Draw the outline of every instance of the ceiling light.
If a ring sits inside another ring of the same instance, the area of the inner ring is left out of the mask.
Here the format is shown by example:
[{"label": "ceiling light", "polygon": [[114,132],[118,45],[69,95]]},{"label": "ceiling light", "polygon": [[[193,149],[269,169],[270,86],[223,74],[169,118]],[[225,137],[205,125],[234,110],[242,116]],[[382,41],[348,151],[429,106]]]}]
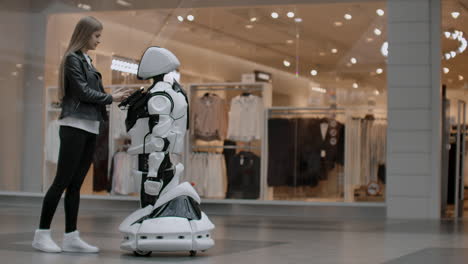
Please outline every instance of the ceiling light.
[{"label": "ceiling light", "polygon": [[385,14],[384,10],[380,9],[377,9],[376,12],[379,16],[383,16]]},{"label": "ceiling light", "polygon": [[288,12],[287,15],[289,18],[293,18],[295,15],[295,13],[293,12]]},{"label": "ceiling light", "polygon": [[369,38],[366,39],[367,42],[371,42],[375,39],[369,37]]},{"label": "ceiling light", "polygon": [[253,27],[253,25],[249,24],[245,26],[247,29],[252,29]]},{"label": "ceiling light", "polygon": [[451,33],[447,31],[445,32],[444,33],[444,34],[446,38],[450,38],[451,37]]},{"label": "ceiling light", "polygon": [[339,21],[335,21],[337,22],[334,22],[334,26],[339,27],[340,27],[344,24],[343,23]]},{"label": "ceiling light", "polygon": [[385,57],[389,56],[388,55],[388,42],[384,42],[381,47],[381,54]]},{"label": "ceiling light", "polygon": [[128,2],[124,0],[117,0],[116,3],[122,6],[127,7],[131,6],[131,3]]},{"label": "ceiling light", "polygon": [[111,69],[117,71],[121,71],[119,72],[126,73],[137,74],[138,70],[138,64],[134,63],[127,62],[122,60],[114,59],[113,58],[111,65]]},{"label": "ceiling light", "polygon": [[360,87],[359,86],[357,83],[353,83],[352,87],[356,89]]},{"label": "ceiling light", "polygon": [[444,55],[446,60],[452,59],[451,58],[451,54],[449,53],[447,53]]},{"label": "ceiling light", "polygon": [[257,20],[257,18],[255,17],[253,17],[251,18],[250,19],[251,22],[256,22]]},{"label": "ceiling light", "polygon": [[461,75],[458,75],[458,77],[459,81],[463,81],[464,79],[465,78]]},{"label": "ceiling light", "polygon": [[185,21],[183,20],[185,19],[181,16],[178,16],[177,19],[181,22]]},{"label": "ceiling light", "polygon": [[448,69],[450,68],[444,67],[443,70],[444,73],[447,74],[448,74],[450,70]]},{"label": "ceiling light", "polygon": [[351,20],[352,19],[352,15],[350,14],[345,14],[344,17],[346,20]]},{"label": "ceiling light", "polygon": [[288,44],[292,44],[295,42],[292,40],[287,40],[286,43]]},{"label": "ceiling light", "polygon": [[77,8],[80,8],[84,10],[88,10],[87,11],[91,10],[91,6],[86,4],[79,3],[77,6],[79,7]]},{"label": "ceiling light", "polygon": [[330,51],[335,54],[339,51],[335,48],[334,48]]},{"label": "ceiling light", "polygon": [[376,70],[377,75],[378,74],[382,74],[383,73],[383,69],[379,68]]},{"label": "ceiling light", "polygon": [[376,95],[380,95],[380,92],[377,90],[375,90],[374,93]]},{"label": "ceiling light", "polygon": [[457,54],[455,51],[451,51],[450,54],[452,58],[455,58]]},{"label": "ceiling light", "polygon": [[310,74],[313,76],[316,76],[318,73],[318,71],[316,70],[311,70]]},{"label": "ceiling light", "polygon": [[324,52],[320,52],[319,55],[321,56],[325,56],[327,54]]},{"label": "ceiling light", "polygon": [[302,18],[298,18],[300,17],[296,18],[293,20],[297,23],[301,23],[303,21]]},{"label": "ceiling light", "polygon": [[311,90],[317,92],[322,93],[326,93],[327,90],[325,88],[317,87],[312,87]]},{"label": "ceiling light", "polygon": [[276,12],[272,12],[271,15],[272,18],[277,19],[279,16],[280,15]]},{"label": "ceiling light", "polygon": [[374,34],[378,36],[379,36],[383,33],[382,32],[380,29],[376,28],[375,30],[374,28]]},{"label": "ceiling light", "polygon": [[352,64],[356,64],[357,63],[357,59],[353,57],[353,58],[350,59],[350,61]]},{"label": "ceiling light", "polygon": [[460,15],[460,13],[458,12],[452,12],[451,15],[454,19],[457,19]]},{"label": "ceiling light", "polygon": [[284,66],[289,67],[291,64],[289,61],[285,60],[283,62]]},{"label": "ceiling light", "polygon": [[195,17],[192,15],[188,15],[187,18],[187,20],[192,21],[194,21]]}]

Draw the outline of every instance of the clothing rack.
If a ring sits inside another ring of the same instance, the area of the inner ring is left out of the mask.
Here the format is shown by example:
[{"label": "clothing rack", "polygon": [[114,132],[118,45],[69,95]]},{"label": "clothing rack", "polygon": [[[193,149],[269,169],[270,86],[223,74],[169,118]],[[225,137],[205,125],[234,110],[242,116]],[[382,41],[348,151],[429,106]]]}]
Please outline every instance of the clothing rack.
[{"label": "clothing rack", "polygon": [[262,148],[259,146],[248,146],[250,145],[244,146],[210,146],[196,145],[192,145],[192,149],[195,148],[211,148],[215,149],[219,148],[228,149],[240,149],[257,150]]},{"label": "clothing rack", "polygon": [[[263,102],[264,108],[267,109],[272,106],[272,88],[271,83],[263,82],[244,83],[240,82],[229,82],[225,83],[198,83],[188,84],[187,87],[188,96],[191,100],[193,95],[200,91],[204,91],[208,92],[213,91],[238,91],[239,93],[246,92],[259,92]],[[265,199],[266,201],[268,197],[267,188],[267,177],[266,173],[267,159],[267,154],[265,146],[266,138],[264,137],[265,133],[263,133],[263,137],[260,142],[260,146],[201,146],[196,145],[192,142],[190,136],[186,136],[185,151],[187,154],[194,149],[206,148],[219,149],[234,149],[257,150],[261,150],[260,187],[260,199]],[[185,164],[188,164],[187,160],[184,160]],[[264,112],[264,120],[266,116]],[[184,155],[186,159],[188,155]]]}]

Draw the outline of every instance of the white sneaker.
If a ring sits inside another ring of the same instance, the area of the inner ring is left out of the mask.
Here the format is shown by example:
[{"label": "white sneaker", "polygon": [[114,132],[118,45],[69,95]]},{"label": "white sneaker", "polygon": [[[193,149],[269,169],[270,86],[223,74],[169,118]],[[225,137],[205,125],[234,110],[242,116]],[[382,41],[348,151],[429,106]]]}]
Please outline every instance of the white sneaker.
[{"label": "white sneaker", "polygon": [[33,248],[44,252],[55,253],[59,253],[62,251],[60,247],[53,241],[51,237],[51,233],[50,229],[36,229],[34,239],[32,244]]},{"label": "white sneaker", "polygon": [[74,231],[74,232],[64,234],[62,245],[62,248],[64,252],[72,252],[91,253],[98,253],[100,248],[90,245],[81,239],[78,231]]}]

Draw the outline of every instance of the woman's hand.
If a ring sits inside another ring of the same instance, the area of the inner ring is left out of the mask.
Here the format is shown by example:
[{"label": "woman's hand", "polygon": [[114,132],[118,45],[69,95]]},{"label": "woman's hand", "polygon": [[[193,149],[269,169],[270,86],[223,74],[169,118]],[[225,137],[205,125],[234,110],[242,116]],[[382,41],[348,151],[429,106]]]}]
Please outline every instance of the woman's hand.
[{"label": "woman's hand", "polygon": [[128,96],[132,94],[133,90],[134,89],[128,88],[125,88],[117,90],[112,93],[113,102],[120,102],[127,98]]}]

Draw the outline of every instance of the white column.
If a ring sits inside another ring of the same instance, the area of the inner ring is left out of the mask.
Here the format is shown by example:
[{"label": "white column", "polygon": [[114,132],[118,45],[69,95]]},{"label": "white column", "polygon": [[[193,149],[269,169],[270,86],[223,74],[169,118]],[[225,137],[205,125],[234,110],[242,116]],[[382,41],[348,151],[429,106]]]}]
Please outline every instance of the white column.
[{"label": "white column", "polygon": [[440,142],[441,128],[440,111],[441,107],[440,68],[441,52],[440,48],[441,24],[440,18],[441,6],[440,0],[388,0],[388,35],[389,47],[388,70],[388,134],[387,147],[387,217],[392,218],[440,218],[440,174],[441,168]]}]

